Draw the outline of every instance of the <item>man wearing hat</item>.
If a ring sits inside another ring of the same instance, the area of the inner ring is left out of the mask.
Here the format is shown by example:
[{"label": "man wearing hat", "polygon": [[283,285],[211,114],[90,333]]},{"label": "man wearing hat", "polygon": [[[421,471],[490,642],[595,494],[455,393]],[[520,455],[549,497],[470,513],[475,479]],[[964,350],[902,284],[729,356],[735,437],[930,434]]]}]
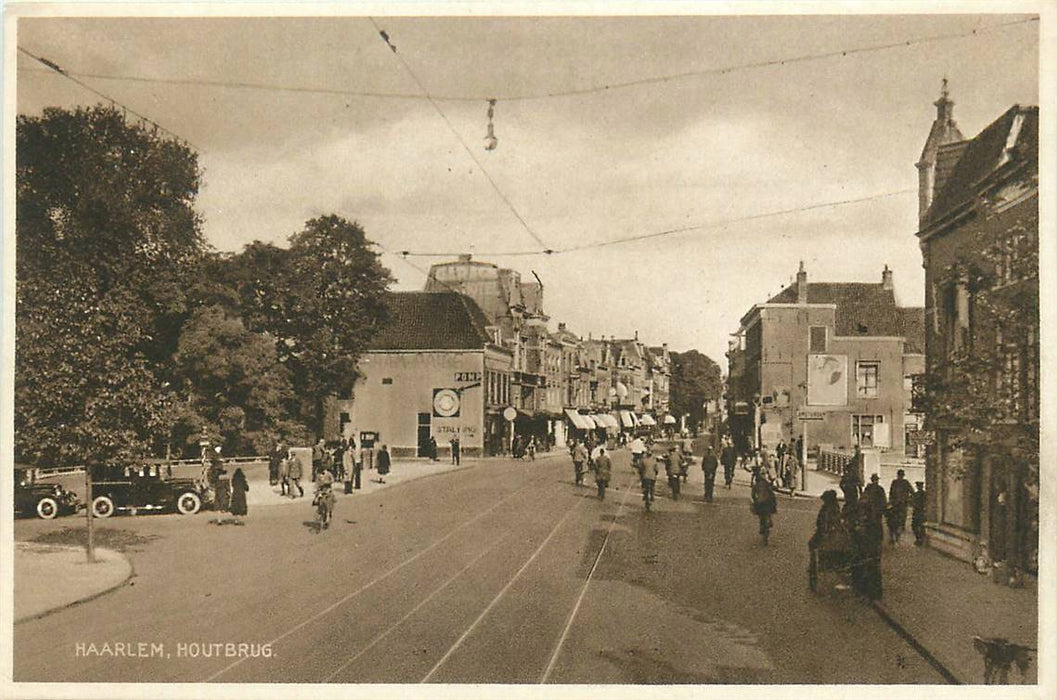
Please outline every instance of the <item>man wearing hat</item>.
[{"label": "man wearing hat", "polygon": [[876,539],[878,543],[883,542],[883,519],[887,503],[884,490],[879,483],[879,475],[875,473],[870,476],[870,484],[865,487],[862,494],[862,501],[864,512],[865,525],[868,531],[868,535]]},{"label": "man wearing hat", "polygon": [[922,480],[915,482],[917,489],[911,496],[911,503],[913,510],[911,520],[912,530],[915,536],[915,546],[924,546],[926,539],[925,529],[926,511],[926,497],[925,484]]},{"label": "man wearing hat", "polygon": [[898,544],[901,535],[905,528],[907,512],[911,497],[913,493],[913,489],[910,483],[905,477],[904,469],[898,469],[897,478],[892,481],[889,490],[889,507],[887,513],[889,540],[891,544]]}]

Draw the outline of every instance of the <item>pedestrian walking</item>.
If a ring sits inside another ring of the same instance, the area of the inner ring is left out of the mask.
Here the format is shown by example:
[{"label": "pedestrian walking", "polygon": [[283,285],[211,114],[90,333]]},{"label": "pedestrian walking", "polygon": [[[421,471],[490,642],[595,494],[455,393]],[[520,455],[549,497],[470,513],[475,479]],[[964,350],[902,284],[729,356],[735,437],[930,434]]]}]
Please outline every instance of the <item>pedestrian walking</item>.
[{"label": "pedestrian walking", "polygon": [[572,450],[572,458],[574,469],[574,473],[575,483],[578,487],[582,487],[583,483],[583,477],[585,465],[588,460],[588,455],[587,450],[583,443],[579,441],[575,441]]},{"label": "pedestrian walking", "polygon": [[288,453],[280,460],[279,469],[279,475],[280,495],[285,497],[289,495],[290,491],[290,483],[289,466],[290,461]]},{"label": "pedestrian walking", "polygon": [[611,477],[611,461],[604,447],[598,447],[599,452],[593,463],[598,494],[600,500],[604,500],[606,488],[607,488]]},{"label": "pedestrian walking", "polygon": [[860,483],[858,477],[857,465],[853,461],[846,464],[839,484],[844,496],[845,505],[858,503],[860,492]]},{"label": "pedestrian walking", "polygon": [[437,443],[435,437],[431,435],[429,439],[429,456],[432,462],[437,462]]},{"label": "pedestrian walking", "polygon": [[356,454],[355,443],[349,439],[342,453],[342,467],[344,487],[344,493],[348,494],[352,493],[354,486],[354,481],[357,477],[356,462]]},{"label": "pedestrian walking", "polygon": [[792,490],[796,490],[798,482],[799,472],[799,463],[796,455],[791,449],[785,453],[785,466],[784,470],[785,480],[785,486]]},{"label": "pedestrian walking", "polygon": [[722,464],[724,469],[724,475],[725,485],[727,489],[731,489],[737,460],[737,454],[732,442],[728,439],[725,439],[720,458]]},{"label": "pedestrian walking", "polygon": [[[387,445],[383,444],[378,455],[377,467],[380,477],[383,477],[390,472],[391,460],[387,447]],[[379,483],[385,483],[384,478],[379,478]]]},{"label": "pedestrian walking", "polygon": [[704,479],[704,496],[706,501],[710,503],[713,501],[714,484],[719,464],[719,461],[713,451],[713,448],[710,446],[706,448],[706,452],[702,460],[702,467]]},{"label": "pedestrian walking", "polygon": [[861,501],[864,507],[864,515],[865,519],[864,526],[870,536],[876,539],[879,545],[883,540],[884,534],[883,519],[887,504],[884,488],[879,485],[879,475],[875,473],[871,475],[871,483],[863,490]]},{"label": "pedestrian walking", "polygon": [[751,490],[751,510],[759,519],[759,531],[764,545],[768,545],[770,529],[773,525],[773,516],[777,511],[777,499],[770,479],[762,469],[754,474]]},{"label": "pedestrian walking", "polygon": [[248,513],[247,494],[249,490],[248,483],[242,468],[237,468],[234,473],[231,482],[230,513],[236,517],[236,523],[242,523],[237,519],[241,516],[246,516]]},{"label": "pedestrian walking", "polygon": [[641,464],[643,456],[646,451],[645,443],[640,436],[636,436],[632,441],[629,448],[632,456],[632,465],[637,471],[641,472]]},{"label": "pedestrian walking", "polygon": [[660,460],[663,462],[672,500],[677,501],[679,496],[681,479],[680,481],[679,469],[676,463],[674,451],[674,446],[666,453],[661,455]]},{"label": "pedestrian walking", "polygon": [[269,454],[269,483],[272,487],[279,482],[279,476],[280,464],[285,455],[285,447],[281,438],[277,438]]},{"label": "pedestrian walking", "polygon": [[883,532],[878,536],[870,503],[865,496],[850,508],[846,507],[845,522],[849,524],[853,549],[853,558],[852,571],[853,585],[858,593],[872,600],[879,600],[883,593],[881,562]]},{"label": "pedestrian walking", "polygon": [[926,533],[925,529],[926,513],[926,495],[925,484],[922,480],[915,482],[917,490],[912,494],[911,501],[912,511],[911,522],[912,530],[915,537],[915,546],[923,546],[926,542]]},{"label": "pedestrian walking", "polygon": [[304,490],[300,483],[303,476],[303,464],[298,456],[293,455],[287,460],[288,466],[288,471],[289,485],[288,489],[290,498],[296,498],[293,494],[293,488],[297,488],[299,493],[297,497],[304,497]]},{"label": "pedestrian walking", "polygon": [[317,442],[313,445],[312,452],[311,478],[313,482],[315,481],[319,472],[322,469],[325,446],[324,438],[320,437]]},{"label": "pedestrian walking", "polygon": [[458,435],[454,435],[450,440],[451,456],[452,464],[456,465],[460,465],[461,456],[460,453],[460,441]]},{"label": "pedestrian walking", "polygon": [[655,483],[659,473],[657,461],[648,449],[643,452],[640,462],[639,472],[645,509],[649,510],[654,499],[655,491]]},{"label": "pedestrian walking", "polygon": [[905,477],[904,469],[898,469],[896,478],[891,482],[889,490],[889,505],[886,513],[890,543],[894,545],[898,543],[905,528],[907,512],[913,493],[913,488],[910,483]]}]

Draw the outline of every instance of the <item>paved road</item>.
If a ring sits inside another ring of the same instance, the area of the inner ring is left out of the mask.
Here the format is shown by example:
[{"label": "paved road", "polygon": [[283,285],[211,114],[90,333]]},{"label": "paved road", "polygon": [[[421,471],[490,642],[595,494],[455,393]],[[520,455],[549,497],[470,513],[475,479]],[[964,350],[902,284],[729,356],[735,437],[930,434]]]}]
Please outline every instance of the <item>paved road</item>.
[{"label": "paved road", "polygon": [[[244,527],[210,525],[210,515],[115,517],[103,526],[124,530],[139,542],[130,553],[137,573],[131,584],[98,599],[14,627],[16,681],[450,683],[939,683],[943,680],[868,608],[846,593],[809,594],[805,583],[806,548],[817,505],[808,501],[782,500],[769,547],[760,546],[745,488],[719,489],[714,504],[702,503],[700,473],[693,474],[682,499],[674,503],[661,483],[654,511],[644,513],[626,453],[617,452],[613,487],[600,503],[591,488],[575,488],[565,456],[526,462],[487,459],[474,468],[419,480],[370,495],[342,500],[331,530],[313,535],[309,502],[254,510]],[[15,535],[23,539],[76,522],[19,521]],[[147,656],[96,655],[119,642]]]}]

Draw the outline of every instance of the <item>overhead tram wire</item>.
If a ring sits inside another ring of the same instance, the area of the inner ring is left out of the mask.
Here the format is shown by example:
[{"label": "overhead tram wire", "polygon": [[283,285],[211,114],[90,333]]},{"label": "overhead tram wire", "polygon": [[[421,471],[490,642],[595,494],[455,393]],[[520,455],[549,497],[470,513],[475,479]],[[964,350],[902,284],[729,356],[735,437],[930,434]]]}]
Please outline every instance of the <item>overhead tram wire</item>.
[{"label": "overhead tram wire", "polygon": [[[96,73],[62,70],[61,75],[91,79],[268,91],[401,100],[428,100],[446,102],[486,102],[491,99],[501,102],[530,101],[573,97],[614,91],[627,88],[715,75],[723,75],[742,71],[844,57],[871,52],[889,50],[970,37],[1013,26],[1023,25],[1040,21],[1036,16],[1024,19],[981,26],[968,31],[908,39],[900,41],[830,51],[698,70],[561,91],[520,94],[460,95],[431,93],[426,95],[380,91],[349,90],[334,88],[309,87],[238,81],[229,81],[192,78],[167,78]],[[51,69],[49,62],[42,62]]]},{"label": "overhead tram wire", "polygon": [[[917,194],[917,189],[905,189],[862,197],[818,203],[799,207],[760,213],[709,223],[692,225],[643,234],[639,234],[556,249],[548,253],[541,251],[513,251],[476,253],[482,257],[520,257],[546,255],[558,255],[632,243],[696,231],[712,230],[739,223],[783,216],[833,207],[844,206],[894,197],[909,194]],[[409,257],[434,258],[452,258],[458,256],[458,252],[416,252],[408,250],[399,253],[405,260]]]},{"label": "overhead tram wire", "polygon": [[75,75],[64,69],[54,62],[34,54],[21,46],[17,46],[18,51],[45,66],[49,72],[53,72],[71,81],[91,93],[135,116],[145,123],[167,134],[198,152],[202,150],[189,140],[162,126],[155,121],[78,79]]},{"label": "overhead tram wire", "polygon": [[553,252],[543,240],[528,224],[503,192],[451,122],[407,62],[391,42],[389,36],[377,23],[373,17],[368,17],[370,21],[380,36],[415,82],[422,93],[441,117],[450,130],[490,184],[495,192],[519,222],[524,229],[542,248],[542,253],[548,254]]}]

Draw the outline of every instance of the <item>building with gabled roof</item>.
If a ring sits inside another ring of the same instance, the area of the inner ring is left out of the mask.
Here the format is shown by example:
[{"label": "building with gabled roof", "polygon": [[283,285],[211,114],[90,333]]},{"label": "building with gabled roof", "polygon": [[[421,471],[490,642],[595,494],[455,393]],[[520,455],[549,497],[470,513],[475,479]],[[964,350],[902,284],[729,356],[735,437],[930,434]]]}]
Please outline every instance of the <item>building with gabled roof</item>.
[{"label": "building with gabled roof", "polygon": [[802,408],[822,417],[809,425],[807,448],[823,445],[847,449],[856,446],[904,452],[908,441],[907,431],[917,429],[917,420],[910,410],[911,394],[908,378],[922,372],[921,337],[923,308],[900,307],[896,301],[891,270],[885,267],[878,283],[810,283],[802,262],[795,282],[744,315],[728,356],[739,359],[729,367],[728,390],[732,435],[742,449],[762,444],[774,447],[780,440],[788,443],[804,434],[804,423],[797,415]]},{"label": "building with gabled roof", "polygon": [[510,427],[501,414],[511,403],[513,350],[498,344],[496,329],[471,297],[450,291],[388,292],[387,297],[388,323],[381,328],[362,357],[351,399],[337,401],[333,409],[341,414],[337,422],[344,437],[374,434],[378,442],[387,444],[394,457],[429,456],[430,438],[435,439],[441,455],[447,454],[451,439],[457,435],[466,456],[500,453]]},{"label": "building with gabled roof", "polygon": [[[927,518],[930,545],[956,557],[1019,579],[1019,572],[1037,573],[1039,542],[1039,331],[1038,106],[1014,105],[974,137],[947,144],[936,149],[936,181],[921,181],[918,236],[925,272],[926,423],[929,437],[926,462]],[[932,131],[949,116],[949,102],[945,85]]]}]

